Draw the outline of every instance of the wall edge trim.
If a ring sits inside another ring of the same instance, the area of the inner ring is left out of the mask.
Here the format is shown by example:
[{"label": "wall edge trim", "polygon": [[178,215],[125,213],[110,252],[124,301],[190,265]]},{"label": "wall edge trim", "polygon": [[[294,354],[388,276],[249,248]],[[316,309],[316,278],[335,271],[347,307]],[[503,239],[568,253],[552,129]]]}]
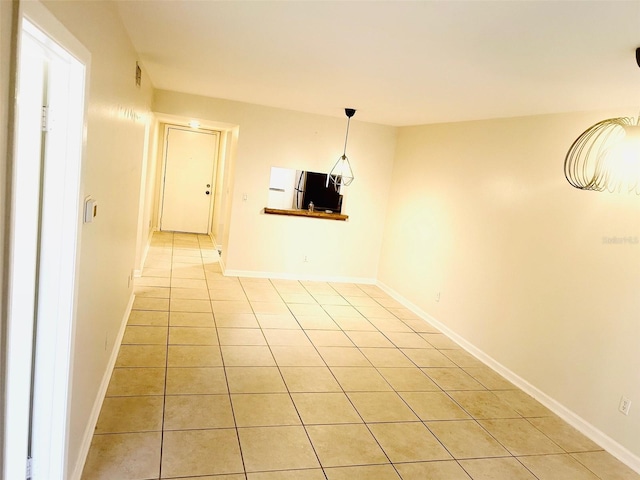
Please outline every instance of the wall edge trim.
[{"label": "wall edge trim", "polygon": [[128,320],[130,314],[134,303],[135,295],[131,294],[128,304],[125,310],[109,361],[101,382],[83,437],[78,457],[76,461],[75,467],[70,477],[71,480],[80,480],[82,475],[97,423],[106,394],[107,389],[113,372]]},{"label": "wall edge trim", "polygon": [[217,242],[217,240],[213,233],[210,233],[208,234],[211,239],[215,249],[219,251],[223,250],[222,249],[222,244]]},{"label": "wall edge trim", "polygon": [[148,236],[141,258],[140,269],[133,269],[133,275],[135,278],[139,278],[142,276],[143,268],[147,258],[151,244],[153,234],[153,230]]},{"label": "wall edge trim", "polygon": [[542,391],[494,359],[483,351],[449,328],[444,324],[405,298],[389,286],[378,280],[376,285],[423,320],[439,330],[462,347],[466,351],[490,368],[503,376],[512,383],[538,401],[550,410],[630,468],[640,475],[640,457],[635,454],[565,406]]}]

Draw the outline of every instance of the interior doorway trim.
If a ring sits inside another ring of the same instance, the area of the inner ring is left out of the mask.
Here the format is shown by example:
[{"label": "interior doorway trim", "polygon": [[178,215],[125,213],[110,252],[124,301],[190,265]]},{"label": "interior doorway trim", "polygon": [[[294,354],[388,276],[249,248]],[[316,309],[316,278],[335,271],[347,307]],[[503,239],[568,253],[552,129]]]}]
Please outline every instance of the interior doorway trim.
[{"label": "interior doorway trim", "polygon": [[[20,2],[18,30],[18,77],[20,70],[23,35],[28,35],[51,59],[46,75],[48,104],[59,113],[50,115],[57,119],[55,131],[29,121],[28,127],[21,122],[21,95],[27,96],[30,88],[17,79],[19,90],[14,125],[16,130],[14,150],[9,161],[13,166],[13,177],[9,179],[11,196],[7,238],[9,242],[8,271],[7,350],[3,478],[19,479],[27,477],[27,458],[31,450],[31,477],[35,480],[64,480],[68,478],[68,440],[74,336],[78,285],[74,282],[78,275],[81,215],[81,167],[85,152],[84,137],[87,102],[88,75],[91,57],[89,51],[38,1]],[[28,149],[28,139],[39,136],[38,127],[47,131],[47,138],[41,149],[29,151],[29,162],[42,171],[40,193],[36,199],[30,198],[34,187],[26,188],[30,182],[40,184],[21,164]],[[34,224],[38,226],[40,240],[23,249],[24,235]],[[39,275],[25,274],[24,265],[33,265],[35,255]],[[34,328],[34,313],[45,319],[38,328]],[[31,311],[20,307],[24,302],[31,306]],[[33,415],[30,420],[30,405],[33,396]],[[37,292],[38,301],[27,300]],[[40,373],[35,373],[33,387],[31,381],[33,369]]]},{"label": "interior doorway trim", "polygon": [[211,192],[208,207],[206,232],[186,232],[189,233],[197,233],[211,235],[212,222],[217,179],[217,172],[220,153],[219,151],[221,132],[217,130],[199,127],[195,128],[188,126],[168,123],[164,125],[162,141],[162,167],[161,172],[160,195],[158,209],[158,216],[159,230],[162,231],[167,228],[163,225],[164,215],[168,158],[169,146],[169,134],[170,130],[182,131],[190,133],[199,133],[213,136],[215,144],[213,149],[212,168],[211,177],[207,179],[210,182],[207,188]]},{"label": "interior doorway trim", "polygon": [[[153,111],[150,122],[154,134],[149,161],[154,172],[146,188],[150,193],[146,200],[141,197],[140,202],[144,204],[145,215],[139,216],[138,232],[160,231],[160,216],[162,205],[162,201],[164,157],[164,126],[168,124],[180,127],[189,128],[190,122],[197,121],[200,125],[200,129],[220,132],[217,156],[217,166],[215,174],[215,194],[209,235],[217,246],[219,250],[223,249],[223,240],[224,236],[220,227],[227,225],[230,214],[229,199],[231,194],[230,189],[231,166],[235,161],[235,148],[231,136],[237,137],[240,128],[238,124],[216,121],[201,117],[188,117]],[[142,275],[142,261],[150,245],[151,235],[138,235],[137,252],[136,276]],[[148,208],[149,215],[145,216]]]}]

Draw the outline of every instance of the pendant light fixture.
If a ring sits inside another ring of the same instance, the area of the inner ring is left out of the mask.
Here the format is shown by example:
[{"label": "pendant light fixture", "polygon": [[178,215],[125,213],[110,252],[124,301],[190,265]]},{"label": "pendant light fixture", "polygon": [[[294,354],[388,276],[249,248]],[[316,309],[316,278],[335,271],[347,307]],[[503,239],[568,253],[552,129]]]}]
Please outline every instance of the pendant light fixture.
[{"label": "pendant light fixture", "polygon": [[346,155],[346,151],[349,129],[350,120],[354,115],[356,111],[355,109],[345,108],[345,113],[348,119],[345,140],[343,155],[339,158],[327,176],[326,186],[328,187],[330,182],[332,183],[337,191],[339,187],[348,186],[353,182],[354,177],[348,157]]},{"label": "pendant light fixture", "polygon": [[[576,139],[566,155],[564,167],[566,179],[573,187],[584,190],[619,192],[633,192],[640,195],[640,127],[638,119],[629,117],[607,119],[599,122],[592,126]],[[640,47],[636,51],[636,61],[640,67]]]}]

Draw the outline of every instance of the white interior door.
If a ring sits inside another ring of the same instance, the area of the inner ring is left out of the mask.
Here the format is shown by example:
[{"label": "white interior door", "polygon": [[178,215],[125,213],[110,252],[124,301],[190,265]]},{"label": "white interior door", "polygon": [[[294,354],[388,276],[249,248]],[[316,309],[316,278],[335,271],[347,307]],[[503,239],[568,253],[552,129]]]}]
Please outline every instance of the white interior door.
[{"label": "white interior door", "polygon": [[213,194],[213,174],[218,142],[218,133],[205,131],[184,129],[176,127],[167,127],[166,139],[165,170],[161,222],[161,230],[206,234],[209,232]]}]

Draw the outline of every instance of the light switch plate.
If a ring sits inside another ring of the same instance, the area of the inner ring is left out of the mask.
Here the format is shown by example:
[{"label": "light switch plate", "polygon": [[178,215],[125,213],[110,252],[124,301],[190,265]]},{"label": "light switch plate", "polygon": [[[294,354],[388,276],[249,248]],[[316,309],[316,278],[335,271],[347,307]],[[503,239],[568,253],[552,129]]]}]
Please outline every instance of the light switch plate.
[{"label": "light switch plate", "polygon": [[89,196],[85,198],[84,209],[84,223],[92,223],[94,218],[97,216],[97,204],[96,200]]}]

